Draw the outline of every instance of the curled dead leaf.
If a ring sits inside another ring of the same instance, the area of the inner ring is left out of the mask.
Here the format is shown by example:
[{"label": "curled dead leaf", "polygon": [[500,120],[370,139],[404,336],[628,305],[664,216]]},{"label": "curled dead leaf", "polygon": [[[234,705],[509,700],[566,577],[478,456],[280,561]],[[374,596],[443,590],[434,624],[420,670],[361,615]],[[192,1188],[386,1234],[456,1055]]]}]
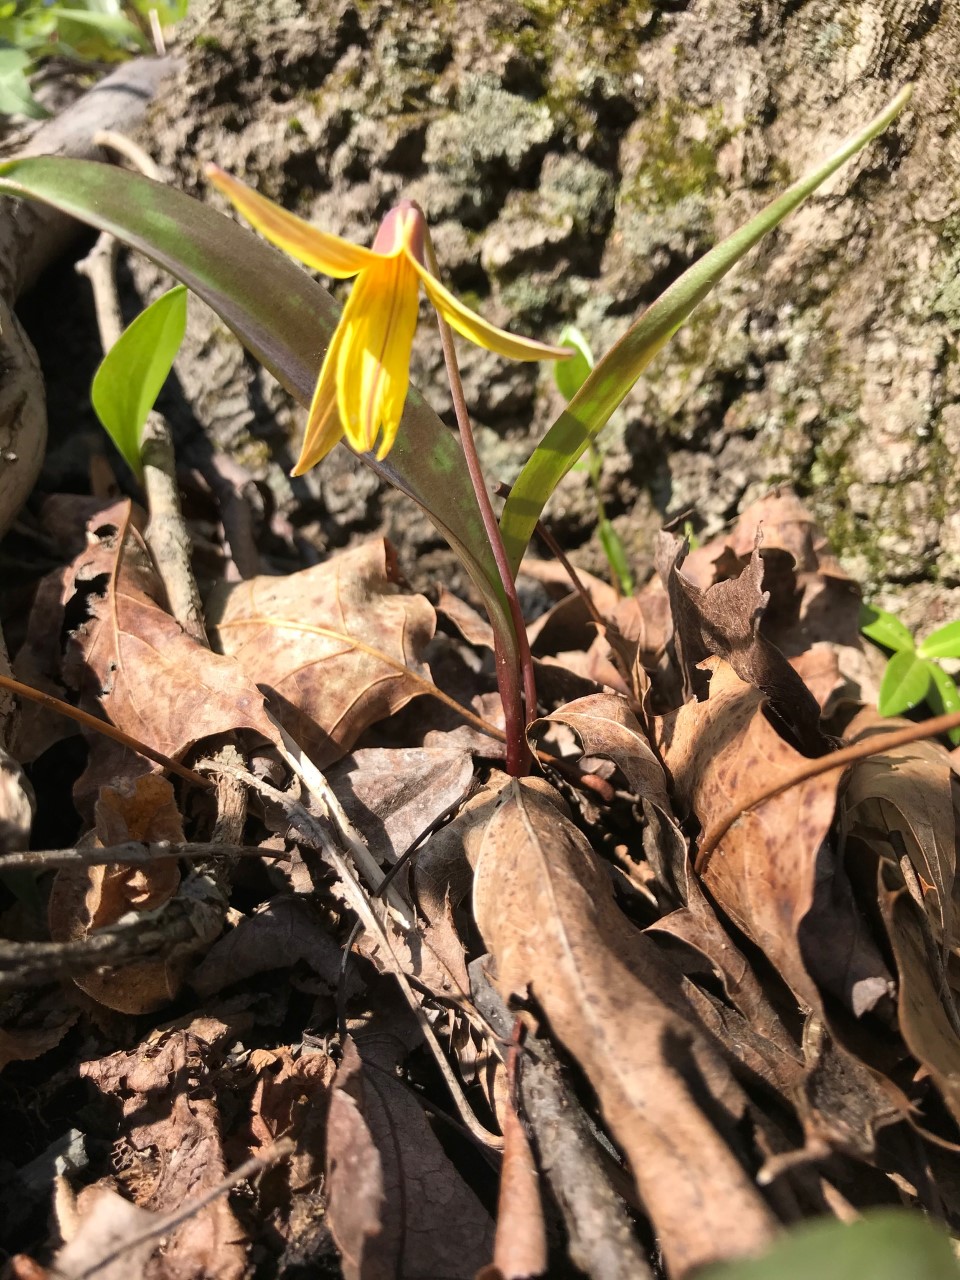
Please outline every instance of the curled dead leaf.
[{"label": "curled dead leaf", "polygon": [[[56,875],[49,899],[48,914],[51,936],[56,941],[77,940],[116,922],[130,911],[149,912],[166,904],[178,890],[180,876],[177,859],[159,858],[150,863],[133,866],[111,863],[100,866],[62,868]],[[147,774],[101,790],[97,806],[97,845],[106,846],[129,840],[183,842],[184,834],[171,783],[157,774]],[[95,971],[75,977],[76,985],[103,1005],[125,1013],[142,1013],[159,1007],[174,997],[191,960],[187,953],[173,957],[136,962],[116,970]]]},{"label": "curled dead leaf", "polygon": [[102,710],[114,725],[159,752],[177,760],[200,739],[246,727],[273,741],[276,734],[264,712],[262,696],[232,659],[212,652],[187,635],[162,606],[162,587],[131,521],[131,504],[127,500],[99,514],[89,522],[89,546],[74,560],[70,573],[73,607],[86,609],[87,617],[72,633],[63,667],[65,679]]},{"label": "curled dead leaf", "polygon": [[284,577],[266,576],[231,585],[219,584],[207,602],[208,619],[221,650],[235,659],[246,675],[273,694],[278,716],[286,729],[321,768],[344,755],[367,726],[398,711],[414,697],[429,691],[433,683],[422,655],[435,629],[435,612],[425,597],[400,592],[393,550],[382,538],[334,556],[323,564]]}]

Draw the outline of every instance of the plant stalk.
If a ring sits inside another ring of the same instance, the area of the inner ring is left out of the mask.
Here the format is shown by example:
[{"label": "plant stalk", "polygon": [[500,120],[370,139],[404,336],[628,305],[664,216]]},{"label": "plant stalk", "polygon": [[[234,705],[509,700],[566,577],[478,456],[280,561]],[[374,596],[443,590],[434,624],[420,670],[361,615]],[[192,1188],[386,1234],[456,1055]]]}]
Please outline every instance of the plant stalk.
[{"label": "plant stalk", "polygon": [[[445,364],[467,469],[476,495],[484,526],[501,580],[515,633],[519,658],[519,673],[502,648],[499,639],[495,638],[495,662],[498,686],[504,709],[507,753],[506,772],[515,778],[529,774],[532,760],[525,732],[527,726],[536,716],[536,689],[532,657],[513,575],[478,455],[456,354],[452,330],[442,315],[436,312]],[[429,232],[425,224],[425,253],[429,270],[439,278],[439,269]]]}]

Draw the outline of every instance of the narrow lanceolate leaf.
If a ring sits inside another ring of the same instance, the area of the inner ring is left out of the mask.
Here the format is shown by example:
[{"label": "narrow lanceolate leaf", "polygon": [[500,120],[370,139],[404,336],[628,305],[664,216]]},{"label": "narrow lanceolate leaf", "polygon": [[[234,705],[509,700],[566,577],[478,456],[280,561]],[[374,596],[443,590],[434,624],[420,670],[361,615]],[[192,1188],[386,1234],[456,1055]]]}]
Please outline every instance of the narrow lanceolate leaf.
[{"label": "narrow lanceolate leaf", "polygon": [[598,364],[528,460],[504,505],[500,524],[510,561],[516,571],[543,506],[566,473],[623,400],[648,364],[715,285],[742,257],[837,170],[889,125],[908,102],[912,91],[909,85],[865,128],[847,140],[826,162],[796,183],[742,227],[699,260],[655,301]]},{"label": "narrow lanceolate leaf", "polygon": [[918,655],[923,658],[960,658],[960,621],[954,621],[934,631],[923,640],[917,648]]},{"label": "narrow lanceolate leaf", "polygon": [[[174,189],[106,164],[55,157],[33,157],[0,163],[0,194],[39,200],[111,234],[162,266],[213,308],[246,347],[304,407],[309,407],[324,352],[340,316],[330,293],[286,257],[216,210]],[[506,661],[516,664],[516,643],[500,581],[459,444],[421,397],[410,389],[398,441],[383,463],[363,454],[363,461],[422,507],[460,557],[483,597]]]},{"label": "narrow lanceolate leaf", "polygon": [[107,353],[96,372],[91,389],[91,400],[98,417],[127,463],[138,476],[142,475],[140,448],[142,430],[169,373],[184,336],[186,323],[186,287],[179,285],[159,297],[136,318]]},{"label": "narrow lanceolate leaf", "polygon": [[887,716],[899,715],[915,707],[926,699],[931,683],[931,663],[921,660],[912,652],[903,651],[894,654],[890,659],[885,670],[878,697],[878,708],[881,714]]},{"label": "narrow lanceolate leaf", "polygon": [[915,647],[913,635],[905,625],[892,614],[875,606],[865,604],[861,606],[860,621],[860,632],[874,642],[895,651],[912,651]]}]

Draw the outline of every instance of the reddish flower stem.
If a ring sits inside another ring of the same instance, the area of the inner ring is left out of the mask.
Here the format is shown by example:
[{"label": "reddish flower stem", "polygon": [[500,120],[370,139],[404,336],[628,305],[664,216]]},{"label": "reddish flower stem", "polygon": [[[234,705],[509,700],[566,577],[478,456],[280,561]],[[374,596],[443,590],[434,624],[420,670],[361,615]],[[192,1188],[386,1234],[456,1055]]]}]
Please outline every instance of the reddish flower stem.
[{"label": "reddish flower stem", "polygon": [[[526,726],[536,715],[536,691],[532,657],[514,580],[477,451],[456,355],[452,330],[442,314],[436,313],[447,374],[467,468],[477,499],[482,519],[504,590],[516,639],[520,671],[503,651],[495,629],[495,661],[498,685],[504,709],[507,751],[506,772],[516,777],[529,775],[532,759],[526,738]],[[425,236],[425,249],[428,269],[439,278],[439,270],[428,229]],[[522,694],[518,676],[522,678]]]}]

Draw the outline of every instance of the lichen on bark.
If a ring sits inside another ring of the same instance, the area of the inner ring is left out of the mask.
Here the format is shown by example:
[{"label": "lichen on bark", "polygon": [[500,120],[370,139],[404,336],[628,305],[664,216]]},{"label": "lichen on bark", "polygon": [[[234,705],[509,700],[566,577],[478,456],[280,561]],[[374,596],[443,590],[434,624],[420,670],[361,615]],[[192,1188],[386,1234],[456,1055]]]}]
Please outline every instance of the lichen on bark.
[{"label": "lichen on bark", "polygon": [[[868,0],[854,10],[836,0],[636,3],[633,22],[613,21],[606,0],[502,0],[476,7],[279,0],[213,0],[196,6],[183,42],[187,68],[153,116],[148,137],[178,184],[200,192],[200,165],[211,158],[334,231],[364,241],[400,194],[416,195],[431,216],[452,283],[494,320],[554,336],[564,321],[577,321],[600,351],[693,259],[826,153],[910,79],[918,83],[914,109],[738,267],[629,397],[609,432],[604,485],[610,513],[626,522],[641,550],[664,515],[690,506],[708,534],[774,481],[795,483],[833,532],[849,565],[876,585],[936,580],[941,589],[960,585],[960,476],[952,462],[960,442],[960,373],[953,353],[960,314],[956,283],[960,244],[960,134],[953,80],[960,49],[960,10],[923,0]],[[344,449],[293,491],[282,477],[301,419],[240,356],[226,358],[218,345],[198,399],[212,402],[222,379],[236,414],[199,407],[218,447],[258,438],[270,445],[264,472],[321,546],[342,544],[368,525],[402,535],[408,566],[428,575],[446,560],[431,528],[393,494],[378,495]],[[508,480],[560,407],[547,370],[522,369],[465,351],[464,371],[495,477]],[[596,508],[581,483],[564,483],[549,514],[588,567],[603,563],[590,537]],[[421,325],[414,379],[442,411],[447,404],[437,342]]]}]

